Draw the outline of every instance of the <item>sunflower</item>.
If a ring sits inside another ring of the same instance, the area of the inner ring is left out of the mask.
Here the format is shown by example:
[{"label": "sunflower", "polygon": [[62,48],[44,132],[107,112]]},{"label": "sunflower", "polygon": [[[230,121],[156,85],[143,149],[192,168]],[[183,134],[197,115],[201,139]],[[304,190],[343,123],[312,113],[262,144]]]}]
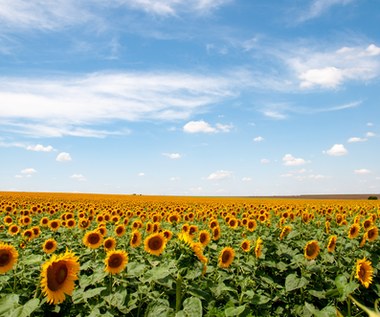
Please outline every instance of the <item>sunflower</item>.
[{"label": "sunflower", "polygon": [[369,287],[369,286],[372,282],[374,270],[372,266],[370,261],[365,258],[364,258],[360,260],[357,260],[356,267],[356,273],[355,277],[359,280],[361,284],[367,288]]},{"label": "sunflower", "polygon": [[166,244],[166,240],[163,234],[161,233],[155,233],[146,237],[144,241],[144,247],[145,251],[151,254],[158,256],[164,251]]},{"label": "sunflower", "polygon": [[83,238],[83,243],[88,247],[94,249],[96,249],[102,244],[103,240],[103,236],[98,232],[94,230],[95,231],[91,231],[87,232]]},{"label": "sunflower", "polygon": [[224,247],[226,248],[223,248],[219,255],[218,263],[220,267],[224,268],[228,268],[232,263],[234,259],[235,255],[235,252],[233,248],[229,247]]},{"label": "sunflower", "polygon": [[25,240],[28,241],[32,240],[34,238],[34,234],[32,229],[27,229],[23,231],[22,235]]},{"label": "sunflower", "polygon": [[245,252],[249,252],[250,250],[250,241],[248,239],[244,239],[241,244],[241,249]]},{"label": "sunflower", "polygon": [[373,224],[372,220],[373,219],[370,218],[366,219],[363,223],[363,227],[365,230],[366,232]]},{"label": "sunflower", "polygon": [[331,253],[335,251],[335,249],[337,241],[337,237],[338,236],[334,235],[330,237],[327,245],[328,252]]},{"label": "sunflower", "polygon": [[13,220],[11,216],[5,216],[3,220],[4,224],[7,226],[11,225],[13,222]]},{"label": "sunflower", "polygon": [[315,259],[318,256],[320,249],[318,242],[319,241],[313,240],[307,243],[304,249],[304,255],[306,259],[311,260]]},{"label": "sunflower", "polygon": [[359,224],[355,223],[351,225],[348,232],[348,236],[350,239],[354,239],[355,238],[359,235],[360,229],[360,228]]},{"label": "sunflower", "polygon": [[259,236],[256,242],[255,251],[254,249],[256,258],[260,258],[262,254],[263,245],[263,241]]},{"label": "sunflower", "polygon": [[112,274],[117,274],[123,271],[125,268],[128,262],[128,253],[122,250],[113,250],[115,251],[111,251],[107,252],[107,255],[105,261],[105,271]]},{"label": "sunflower", "polygon": [[193,237],[198,230],[198,227],[195,225],[190,225],[189,228],[188,232],[190,236],[191,236]]},{"label": "sunflower", "polygon": [[81,218],[79,221],[78,227],[81,229],[85,230],[86,229],[90,226],[90,220],[85,218]]},{"label": "sunflower", "polygon": [[68,219],[66,225],[67,228],[74,228],[76,226],[76,222],[75,219]]},{"label": "sunflower", "polygon": [[57,248],[57,243],[54,239],[50,238],[51,239],[47,239],[43,244],[43,251],[48,254],[55,252],[55,251]]},{"label": "sunflower", "polygon": [[138,230],[133,230],[132,233],[130,241],[130,246],[134,248],[135,248],[141,245],[142,240],[142,236],[140,231]]},{"label": "sunflower", "polygon": [[125,226],[123,224],[119,224],[121,225],[116,226],[115,230],[115,234],[119,237],[121,237],[125,234],[126,230]]},{"label": "sunflower", "polygon": [[49,221],[49,225],[48,223],[50,229],[53,231],[57,231],[59,228],[61,224],[59,219],[57,219]]},{"label": "sunflower", "polygon": [[289,226],[284,226],[281,232],[280,236],[280,240],[281,240],[291,232],[292,228]]},{"label": "sunflower", "polygon": [[252,219],[250,219],[249,221],[248,219],[247,226],[246,224],[248,230],[251,232],[252,232],[256,229],[257,225],[257,224],[256,220]]},{"label": "sunflower", "polygon": [[167,229],[163,231],[162,232],[162,233],[166,239],[167,241],[171,240],[171,239],[173,235],[172,231],[171,231]]},{"label": "sunflower", "polygon": [[105,239],[103,245],[106,251],[110,251],[115,249],[116,247],[116,240],[112,237],[108,237],[110,238]]},{"label": "sunflower", "polygon": [[47,227],[49,224],[49,218],[47,217],[42,217],[40,221],[40,226],[45,227]]},{"label": "sunflower", "polygon": [[13,236],[17,235],[20,231],[20,228],[15,224],[11,225],[10,225],[8,229],[8,233]]},{"label": "sunflower", "polygon": [[66,250],[65,254],[53,255],[51,259],[42,265],[41,278],[41,285],[42,291],[47,298],[47,302],[55,305],[65,301],[65,294],[71,296],[74,289],[74,281],[78,279],[77,275],[80,269],[79,259],[73,253]]},{"label": "sunflower", "polygon": [[331,225],[329,221],[326,221],[325,224],[325,229],[327,234],[331,233],[330,232]]},{"label": "sunflower", "polygon": [[11,245],[5,244],[0,242],[0,274],[5,273],[13,268],[14,266],[17,262],[18,257],[18,253],[16,249]]},{"label": "sunflower", "polygon": [[210,233],[206,230],[201,230],[199,233],[199,241],[204,247],[208,245],[211,239]]},{"label": "sunflower", "polygon": [[213,228],[212,231],[212,240],[216,241],[220,239],[221,235],[220,227],[218,226],[217,226]]},{"label": "sunflower", "polygon": [[379,233],[378,231],[378,227],[374,226],[373,226],[371,227],[370,227],[366,233],[368,241],[371,242],[375,241],[378,237]]}]

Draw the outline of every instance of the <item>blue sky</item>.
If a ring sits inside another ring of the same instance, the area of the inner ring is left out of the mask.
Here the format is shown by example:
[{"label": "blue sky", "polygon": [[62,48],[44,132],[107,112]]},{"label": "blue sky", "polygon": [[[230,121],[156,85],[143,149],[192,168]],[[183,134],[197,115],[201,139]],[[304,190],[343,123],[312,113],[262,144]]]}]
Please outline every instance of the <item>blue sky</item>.
[{"label": "blue sky", "polygon": [[154,0],[35,1],[13,0],[0,3],[0,190],[183,195],[284,195],[340,193],[380,193],[380,107],[379,103],[380,77],[380,8],[375,0],[193,0]]}]

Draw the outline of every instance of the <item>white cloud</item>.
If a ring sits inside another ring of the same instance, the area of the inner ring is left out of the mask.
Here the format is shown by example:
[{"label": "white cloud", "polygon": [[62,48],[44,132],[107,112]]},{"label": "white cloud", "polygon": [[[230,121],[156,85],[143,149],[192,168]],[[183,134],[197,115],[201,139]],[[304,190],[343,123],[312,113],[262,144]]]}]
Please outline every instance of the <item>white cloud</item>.
[{"label": "white cloud", "polygon": [[259,137],[256,137],[252,140],[255,142],[260,142],[264,141],[264,138],[261,136],[257,136]]},{"label": "white cloud", "polygon": [[226,179],[232,177],[232,173],[231,171],[219,170],[217,171],[212,173],[206,178],[209,180],[219,180]]},{"label": "white cloud", "polygon": [[181,179],[178,177],[172,177],[171,176],[170,181],[178,181]]},{"label": "white cloud", "polygon": [[58,154],[56,158],[56,161],[61,162],[71,161],[72,159],[70,154],[66,152],[62,152]]},{"label": "white cloud", "polygon": [[369,122],[368,121],[367,126],[372,127],[374,124],[371,122]]},{"label": "white cloud", "polygon": [[167,157],[171,159],[180,159],[182,157],[181,154],[177,153],[163,153],[162,155]]},{"label": "white cloud", "polygon": [[[186,119],[204,107],[217,103],[237,95],[235,86],[241,83],[239,74],[224,76],[207,76],[178,73],[164,72],[160,73],[99,73],[70,77],[42,79],[0,77],[0,99],[4,106],[0,110],[0,118],[2,122],[2,130],[27,134],[34,136],[59,137],[66,135],[78,136],[103,137],[112,134],[125,134],[127,131],[113,131],[93,129],[92,126],[109,123],[113,120],[138,121],[149,119],[170,121]],[[229,132],[231,125],[218,124],[214,127],[208,127],[212,131]]]},{"label": "white cloud", "polygon": [[40,144],[35,144],[37,145],[30,145],[26,147],[27,150],[39,152],[50,152],[54,151],[54,149],[51,145],[45,146],[44,146]]},{"label": "white cloud", "polygon": [[242,180],[244,182],[248,182],[252,181],[252,178],[250,177],[243,177]]},{"label": "white cloud", "polygon": [[376,48],[380,50],[380,48],[373,44],[371,44],[366,47],[361,46],[345,47],[341,47],[337,49],[326,50],[326,49],[319,51],[312,47],[302,47],[295,51],[290,51],[280,56],[295,74],[299,82],[299,87],[303,89],[318,88],[334,89],[349,81],[368,81],[379,76],[380,72],[380,62],[377,56],[368,54],[368,48],[372,51]]},{"label": "white cloud", "polygon": [[190,6],[187,1],[183,0],[153,0],[155,1],[147,0],[130,0],[126,2],[121,0],[121,2],[133,8],[142,10],[148,13],[154,14],[162,16],[175,16],[181,13],[186,12],[195,12],[201,14],[208,13],[208,12],[228,3],[232,0],[193,0]]},{"label": "white cloud", "polygon": [[70,178],[78,181],[86,181],[86,179],[84,175],[80,174],[74,174],[70,176]]},{"label": "white cloud", "polygon": [[310,6],[306,11],[302,13],[298,20],[298,22],[303,22],[318,17],[324,13],[332,7],[336,5],[346,5],[354,1],[355,0],[313,0]]},{"label": "white cloud", "polygon": [[354,173],[357,174],[361,175],[370,174],[371,172],[370,170],[363,168],[362,169],[358,169],[354,170]]},{"label": "white cloud", "polygon": [[352,137],[348,139],[347,142],[350,143],[364,142],[368,140],[365,138],[356,137]]},{"label": "white cloud", "polygon": [[331,156],[343,156],[348,154],[348,152],[346,148],[345,148],[343,144],[334,144],[330,149],[326,151],[327,154]]},{"label": "white cloud", "polygon": [[264,158],[260,160],[260,163],[263,164],[269,164],[270,162],[270,160],[265,158]]},{"label": "white cloud", "polygon": [[376,136],[376,134],[372,132],[367,132],[366,135],[368,137],[372,137]]},{"label": "white cloud", "polygon": [[33,168],[26,168],[22,170],[21,169],[20,173],[26,175],[31,175],[37,173],[37,171]]},{"label": "white cloud", "polygon": [[138,174],[139,177],[144,177],[145,175],[145,173],[143,172],[141,172],[139,173]]},{"label": "white cloud", "polygon": [[183,126],[183,131],[187,133],[211,133],[226,132],[230,132],[230,131],[233,126],[231,125],[225,125],[218,123],[214,127],[212,126],[207,122],[203,120],[198,120],[200,121],[191,121],[187,123]]},{"label": "white cloud", "polygon": [[291,154],[287,154],[282,158],[283,164],[283,165],[288,166],[297,166],[306,164],[306,161],[302,158],[296,158],[292,155]]}]

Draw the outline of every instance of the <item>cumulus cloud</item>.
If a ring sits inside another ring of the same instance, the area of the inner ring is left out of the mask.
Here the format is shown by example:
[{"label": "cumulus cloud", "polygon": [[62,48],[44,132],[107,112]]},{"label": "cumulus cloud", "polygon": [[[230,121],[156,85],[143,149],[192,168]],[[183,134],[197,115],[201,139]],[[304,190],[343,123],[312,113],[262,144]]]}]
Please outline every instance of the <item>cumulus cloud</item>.
[{"label": "cumulus cloud", "polygon": [[167,157],[171,159],[180,159],[182,157],[181,154],[177,153],[163,153],[162,155]]},{"label": "cumulus cloud", "polygon": [[262,136],[258,136],[254,138],[253,141],[256,142],[260,142],[264,141],[264,138]]},{"label": "cumulus cloud", "polygon": [[229,132],[233,126],[231,125],[225,125],[217,123],[214,128],[213,126],[212,126],[207,122],[203,120],[198,120],[200,121],[191,121],[187,123],[183,126],[183,131],[187,133],[210,133],[225,132]]},{"label": "cumulus cloud", "polygon": [[26,147],[27,150],[39,152],[50,152],[54,151],[54,149],[51,145],[45,146],[44,146],[40,144],[35,144],[37,145],[30,145]]},{"label": "cumulus cloud", "polygon": [[376,136],[376,134],[372,132],[367,132],[366,135],[368,137],[372,137]]},{"label": "cumulus cloud", "polygon": [[70,178],[78,181],[86,181],[86,179],[84,175],[80,174],[74,174],[70,176]]},{"label": "cumulus cloud", "polygon": [[362,169],[358,169],[354,170],[355,175],[356,174],[363,175],[370,174],[371,172],[370,170],[363,168]]},{"label": "cumulus cloud", "polygon": [[346,148],[345,148],[343,144],[334,144],[330,149],[326,151],[327,154],[331,156],[343,156],[348,154],[348,152]]},{"label": "cumulus cloud", "polygon": [[346,141],[349,143],[351,143],[363,142],[367,141],[367,138],[353,137],[350,138]]},{"label": "cumulus cloud", "polygon": [[66,152],[62,152],[58,154],[56,158],[56,161],[60,162],[64,162],[71,161],[72,159],[70,154]]},{"label": "cumulus cloud", "polygon": [[211,173],[207,178],[207,180],[219,180],[226,179],[232,177],[232,173],[231,171],[219,170],[218,171]]},{"label": "cumulus cloud", "polygon": [[33,168],[26,168],[22,170],[21,169],[20,173],[26,175],[31,175],[37,173],[37,171]]},{"label": "cumulus cloud", "polygon": [[306,164],[306,161],[302,158],[296,158],[292,155],[291,154],[287,154],[282,158],[283,164],[283,165],[288,166],[297,166]]},{"label": "cumulus cloud", "polygon": [[292,71],[294,71],[299,81],[299,87],[303,89],[319,88],[332,89],[337,88],[347,81],[367,81],[379,76],[380,72],[380,61],[378,59],[380,48],[373,44],[371,44],[366,47],[361,46],[349,47],[341,47],[335,50],[323,51],[313,50],[309,48],[303,48],[284,56],[285,61]]}]

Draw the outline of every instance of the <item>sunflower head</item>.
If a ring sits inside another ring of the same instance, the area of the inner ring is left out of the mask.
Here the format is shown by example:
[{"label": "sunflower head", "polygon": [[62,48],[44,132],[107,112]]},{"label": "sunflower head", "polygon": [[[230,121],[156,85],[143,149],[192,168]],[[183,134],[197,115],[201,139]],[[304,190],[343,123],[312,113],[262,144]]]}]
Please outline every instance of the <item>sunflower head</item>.
[{"label": "sunflower head", "polygon": [[126,230],[125,226],[123,225],[125,224],[121,224],[117,226],[116,226],[115,230],[115,234],[119,237],[121,237],[125,234]]},{"label": "sunflower head", "polygon": [[368,241],[371,242],[375,241],[378,237],[379,233],[378,232],[378,228],[377,226],[373,226],[369,228],[366,233]]},{"label": "sunflower head", "polygon": [[142,236],[140,231],[138,230],[133,230],[132,233],[130,240],[130,246],[134,248],[135,248],[141,245],[142,240]]},{"label": "sunflower head", "polygon": [[235,252],[233,248],[229,247],[224,247],[226,248],[223,248],[219,255],[218,264],[221,268],[227,268],[231,265],[233,261],[235,256]]},{"label": "sunflower head", "polygon": [[328,243],[327,248],[329,253],[331,253],[335,251],[335,249],[337,241],[337,237],[338,236],[334,235],[330,237]]},{"label": "sunflower head", "polygon": [[245,252],[249,252],[250,250],[250,241],[248,239],[244,239],[241,244],[241,249]]},{"label": "sunflower head", "polygon": [[318,241],[314,240],[312,240],[307,243],[304,249],[304,255],[306,259],[310,260],[314,259],[318,256],[320,249],[319,244],[318,246]]},{"label": "sunflower head", "polygon": [[259,238],[258,236],[257,242],[256,240],[255,251],[254,249],[256,258],[260,258],[262,254],[263,245],[263,241],[260,236]]},{"label": "sunflower head", "polygon": [[16,249],[11,245],[0,243],[0,274],[5,273],[12,269],[17,262],[18,258],[18,253]]},{"label": "sunflower head", "polygon": [[211,238],[210,233],[206,230],[201,230],[199,233],[199,241],[203,246],[207,246],[211,240]]},{"label": "sunflower head", "polygon": [[359,224],[355,223],[351,225],[348,232],[348,236],[350,239],[354,239],[355,238],[359,235],[360,229],[360,228]]},{"label": "sunflower head", "polygon": [[42,291],[47,298],[47,302],[54,305],[61,303],[65,300],[65,294],[71,296],[74,289],[74,281],[78,279],[77,275],[79,271],[80,267],[77,257],[71,252],[67,251],[63,254],[57,255],[53,255],[51,259],[42,265],[41,278],[41,285]]},{"label": "sunflower head", "polygon": [[112,237],[108,237],[110,238],[105,239],[103,243],[103,245],[106,251],[110,251],[115,249],[116,247],[116,240]]},{"label": "sunflower head", "polygon": [[48,254],[55,252],[55,251],[57,248],[57,243],[54,239],[50,238],[51,239],[47,239],[43,244],[43,251]]},{"label": "sunflower head", "polygon": [[83,238],[83,243],[88,247],[92,249],[97,249],[103,242],[103,237],[98,231],[94,230],[95,231],[91,231],[87,232]]},{"label": "sunflower head", "polygon": [[359,260],[357,260],[356,267],[356,272],[355,277],[359,280],[361,284],[367,288],[368,288],[371,283],[372,283],[374,270],[370,261],[365,258]]},{"label": "sunflower head", "polygon": [[164,250],[166,246],[166,239],[162,233],[153,233],[145,238],[144,243],[144,247],[145,251],[153,255],[159,256]]},{"label": "sunflower head", "polygon": [[128,262],[128,253],[122,250],[113,250],[115,251],[111,251],[107,252],[107,255],[105,261],[105,271],[110,273],[113,274],[117,274],[123,271],[125,268]]}]

